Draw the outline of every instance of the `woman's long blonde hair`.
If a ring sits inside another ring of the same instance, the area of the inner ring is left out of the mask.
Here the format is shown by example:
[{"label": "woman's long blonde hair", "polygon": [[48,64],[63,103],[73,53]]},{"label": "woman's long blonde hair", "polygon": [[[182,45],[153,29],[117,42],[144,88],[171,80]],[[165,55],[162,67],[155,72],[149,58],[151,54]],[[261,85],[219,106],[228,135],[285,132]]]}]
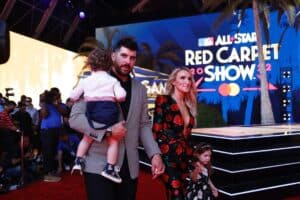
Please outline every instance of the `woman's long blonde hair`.
[{"label": "woman's long blonde hair", "polygon": [[170,74],[166,84],[166,92],[168,95],[172,95],[174,92],[174,87],[173,83],[176,79],[177,75],[180,71],[187,71],[191,76],[191,82],[192,80],[191,88],[190,92],[185,96],[184,100],[190,111],[193,116],[196,117],[197,113],[197,100],[196,98],[197,92],[193,75],[188,67],[181,67],[173,70],[171,74]]}]

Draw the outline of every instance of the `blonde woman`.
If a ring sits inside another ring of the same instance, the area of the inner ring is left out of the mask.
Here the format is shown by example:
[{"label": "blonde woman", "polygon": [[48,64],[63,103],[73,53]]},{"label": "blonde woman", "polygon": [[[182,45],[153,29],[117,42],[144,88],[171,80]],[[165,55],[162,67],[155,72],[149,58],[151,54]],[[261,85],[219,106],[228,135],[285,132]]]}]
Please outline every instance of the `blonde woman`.
[{"label": "blonde woman", "polygon": [[166,167],[164,174],[162,175],[162,179],[165,184],[167,192],[167,199],[177,200],[178,199],[184,199],[185,191],[185,179],[188,174],[188,161],[192,154],[192,149],[189,143],[190,143],[191,129],[194,127],[197,107],[196,92],[193,76],[189,69],[185,67],[177,68],[171,73],[167,82],[167,95],[160,95],[156,98],[153,125],[153,130],[154,136],[161,150],[164,163]]}]

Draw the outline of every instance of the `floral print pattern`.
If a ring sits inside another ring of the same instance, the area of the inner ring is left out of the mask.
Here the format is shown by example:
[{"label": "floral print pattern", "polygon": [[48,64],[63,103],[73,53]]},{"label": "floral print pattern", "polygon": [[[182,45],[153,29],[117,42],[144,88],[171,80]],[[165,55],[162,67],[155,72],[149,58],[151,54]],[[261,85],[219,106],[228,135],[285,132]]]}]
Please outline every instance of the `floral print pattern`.
[{"label": "floral print pattern", "polygon": [[191,180],[189,180],[187,188],[187,192],[186,199],[184,200],[211,200],[211,191],[208,182],[209,181],[208,172],[206,168],[204,169],[202,173],[198,175],[198,179],[194,182]]},{"label": "floral print pattern", "polygon": [[188,125],[185,127],[183,118],[177,103],[170,95],[159,95],[156,99],[155,106],[153,124],[153,133],[156,140],[157,141],[162,153],[162,157],[166,167],[165,173],[162,175],[162,179],[166,186],[168,191],[168,198],[174,200],[180,200],[184,199],[185,193],[185,180],[187,176],[188,170],[188,161],[192,154],[192,149],[189,144],[189,140],[191,135],[191,131],[194,125],[194,118],[190,113],[190,119]]}]

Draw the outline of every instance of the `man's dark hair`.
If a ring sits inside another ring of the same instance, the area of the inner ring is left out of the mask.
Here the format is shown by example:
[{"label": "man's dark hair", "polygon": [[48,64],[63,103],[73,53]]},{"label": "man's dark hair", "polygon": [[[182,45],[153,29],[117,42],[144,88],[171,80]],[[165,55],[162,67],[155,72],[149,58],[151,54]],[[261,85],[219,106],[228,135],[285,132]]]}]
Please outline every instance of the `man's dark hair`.
[{"label": "man's dark hair", "polygon": [[49,90],[54,93],[59,94],[60,92],[59,88],[55,87],[53,87]]},{"label": "man's dark hair", "polygon": [[26,107],[26,104],[22,103],[24,102],[19,102],[18,104],[18,108],[25,107]]},{"label": "man's dark hair", "polygon": [[96,48],[91,52],[90,53],[88,57],[87,62],[87,63],[90,67],[92,71],[99,71],[97,70],[109,71],[113,63],[112,62],[111,56],[111,52],[102,48]]},{"label": "man's dark hair", "polygon": [[116,43],[116,44],[113,49],[114,52],[119,50],[121,47],[125,47],[133,51],[137,51],[138,49],[138,45],[136,41],[135,41],[133,37],[126,37],[121,39]]},{"label": "man's dark hair", "polygon": [[16,106],[16,103],[13,101],[7,101],[5,104],[5,106]]}]

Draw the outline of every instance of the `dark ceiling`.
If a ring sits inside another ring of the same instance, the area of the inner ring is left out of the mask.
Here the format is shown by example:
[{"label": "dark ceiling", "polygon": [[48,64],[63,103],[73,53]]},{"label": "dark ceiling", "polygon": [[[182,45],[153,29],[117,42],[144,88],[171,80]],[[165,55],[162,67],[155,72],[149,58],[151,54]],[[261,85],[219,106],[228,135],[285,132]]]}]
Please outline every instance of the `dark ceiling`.
[{"label": "dark ceiling", "polygon": [[[154,20],[199,14],[201,6],[201,0],[0,0],[0,19],[5,20],[10,30],[19,33],[71,50],[76,51],[85,38],[89,36],[94,36],[95,28],[100,27],[146,21]],[[85,11],[86,15],[84,19],[79,19],[78,15],[81,10]],[[147,4],[142,5],[143,1]],[[78,22],[77,26],[75,22]]]}]

